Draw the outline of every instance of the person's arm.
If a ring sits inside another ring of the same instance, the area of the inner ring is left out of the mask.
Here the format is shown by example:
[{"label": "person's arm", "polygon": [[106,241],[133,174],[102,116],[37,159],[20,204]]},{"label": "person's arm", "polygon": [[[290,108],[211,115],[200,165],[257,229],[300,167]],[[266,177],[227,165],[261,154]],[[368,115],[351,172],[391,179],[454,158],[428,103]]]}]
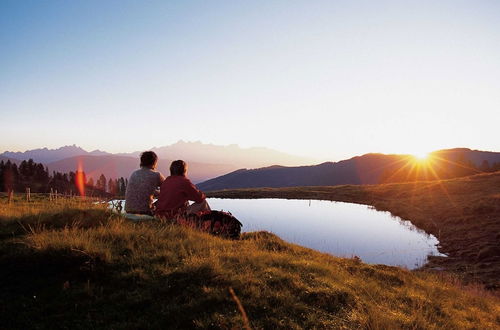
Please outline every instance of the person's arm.
[{"label": "person's arm", "polygon": [[202,202],[206,199],[206,195],[201,191],[196,188],[191,182],[188,178],[185,185],[185,189],[187,196],[188,199],[193,201],[197,203],[201,203]]},{"label": "person's arm", "polygon": [[160,194],[160,188],[156,188],[153,193],[153,197],[156,198],[158,198]]},{"label": "person's arm", "polygon": [[159,197],[160,193],[160,188],[162,184],[165,179],[165,178],[159,171],[158,174],[158,181],[157,186],[154,191],[153,196],[157,198]]}]

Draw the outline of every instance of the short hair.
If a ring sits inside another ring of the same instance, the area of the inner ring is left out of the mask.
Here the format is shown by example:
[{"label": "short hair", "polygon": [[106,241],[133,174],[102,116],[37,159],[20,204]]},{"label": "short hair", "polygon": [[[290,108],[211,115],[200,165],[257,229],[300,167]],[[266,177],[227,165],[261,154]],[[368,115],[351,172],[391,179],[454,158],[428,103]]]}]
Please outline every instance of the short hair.
[{"label": "short hair", "polygon": [[170,172],[173,177],[175,175],[179,176],[183,176],[186,174],[187,170],[187,163],[182,160],[176,160],[172,162],[170,168]]},{"label": "short hair", "polygon": [[155,165],[157,161],[158,157],[155,152],[151,151],[146,151],[142,153],[140,157],[140,166],[143,167],[149,167]]}]

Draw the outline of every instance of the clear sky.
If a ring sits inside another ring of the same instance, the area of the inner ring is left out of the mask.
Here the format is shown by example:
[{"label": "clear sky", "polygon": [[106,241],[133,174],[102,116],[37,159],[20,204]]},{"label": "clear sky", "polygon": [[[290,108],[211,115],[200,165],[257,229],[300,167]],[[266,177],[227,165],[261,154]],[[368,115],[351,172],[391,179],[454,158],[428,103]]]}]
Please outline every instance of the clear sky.
[{"label": "clear sky", "polygon": [[238,144],[243,147],[264,146],[295,154],[333,160],[338,160],[369,152],[414,153],[452,147],[500,151],[500,1],[269,1],[50,1],[0,0],[0,152],[76,144],[86,149],[126,152],[170,144],[180,139],[225,145]]}]

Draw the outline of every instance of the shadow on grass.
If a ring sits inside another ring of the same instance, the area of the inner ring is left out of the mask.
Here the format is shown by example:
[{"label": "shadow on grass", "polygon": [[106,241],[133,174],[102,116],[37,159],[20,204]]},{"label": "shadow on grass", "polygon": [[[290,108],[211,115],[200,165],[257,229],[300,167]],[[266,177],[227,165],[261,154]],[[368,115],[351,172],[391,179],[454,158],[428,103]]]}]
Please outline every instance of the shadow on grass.
[{"label": "shadow on grass", "polygon": [[[196,327],[196,320],[203,320],[216,313],[227,314],[236,313],[234,303],[226,292],[231,283],[223,279],[209,264],[186,268],[166,274],[136,274],[130,265],[122,263],[105,263],[99,257],[72,250],[34,250],[22,244],[9,243],[4,245],[0,259],[0,284],[0,317],[3,327],[10,329],[53,329],[56,324],[58,328],[84,329],[113,327],[118,329],[185,328]],[[220,320],[214,328],[220,328],[224,320]],[[234,323],[226,326],[233,327]]]},{"label": "shadow on grass", "polygon": [[66,208],[61,210],[47,211],[36,214],[32,214],[20,216],[0,216],[0,241],[18,236],[23,236],[31,232],[36,232],[44,230],[53,230],[62,229],[66,227],[74,227],[83,229],[97,227],[109,221],[113,218],[119,218],[117,215],[108,210],[100,209],[90,209]]}]

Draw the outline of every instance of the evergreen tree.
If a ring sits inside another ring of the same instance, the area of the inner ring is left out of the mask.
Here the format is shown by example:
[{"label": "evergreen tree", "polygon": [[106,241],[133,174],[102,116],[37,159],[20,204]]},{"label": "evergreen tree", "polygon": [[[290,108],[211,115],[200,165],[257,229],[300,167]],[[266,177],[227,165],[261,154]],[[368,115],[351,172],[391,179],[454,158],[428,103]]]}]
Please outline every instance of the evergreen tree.
[{"label": "evergreen tree", "polygon": [[108,182],[108,191],[110,194],[115,195],[116,193],[116,188],[114,180],[110,178]]},{"label": "evergreen tree", "polygon": [[102,173],[96,183],[96,188],[104,192],[108,191],[107,190],[107,183],[106,178]]},{"label": "evergreen tree", "polygon": [[125,196],[126,190],[126,183],[124,178],[122,176],[118,181],[119,191],[119,195],[121,196]]}]

